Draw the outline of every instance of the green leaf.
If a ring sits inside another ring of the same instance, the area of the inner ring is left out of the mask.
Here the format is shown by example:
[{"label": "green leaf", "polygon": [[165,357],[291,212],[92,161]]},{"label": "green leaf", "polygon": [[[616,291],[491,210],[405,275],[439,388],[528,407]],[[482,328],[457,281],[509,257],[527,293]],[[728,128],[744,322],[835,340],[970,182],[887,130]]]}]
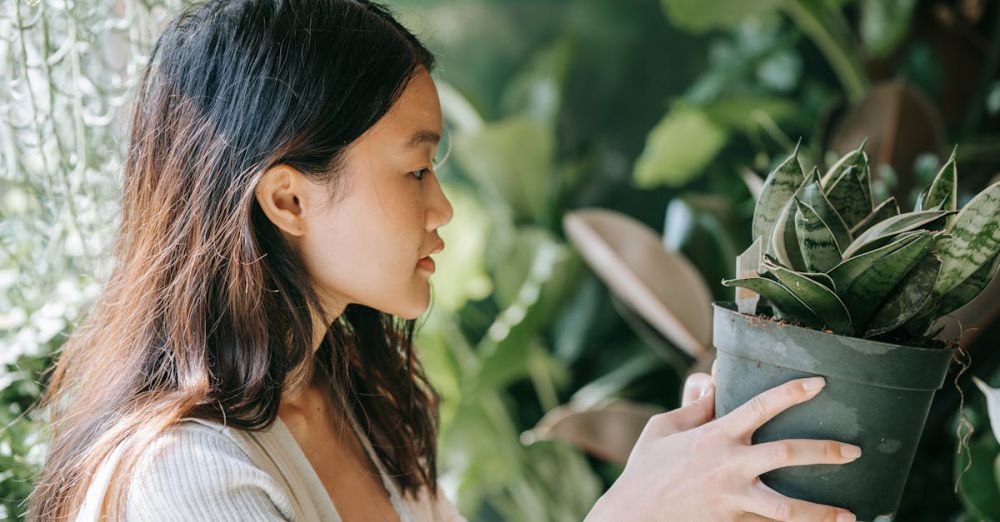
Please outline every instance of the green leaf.
[{"label": "green leaf", "polygon": [[665,13],[673,24],[682,29],[692,32],[703,32],[715,29],[723,29],[734,28],[744,22],[746,18],[771,12],[781,5],[780,0],[717,0],[707,3],[696,0],[661,0],[661,4]]},{"label": "green leaf", "polygon": [[640,188],[649,188],[665,185],[673,187],[679,187],[701,174],[729,139],[727,131],[710,120],[701,109],[688,105],[678,105],[667,113],[665,117],[653,128],[647,136],[645,147],[635,164],[634,181]]},{"label": "green leaf", "polygon": [[997,275],[1000,270],[1000,255],[997,255],[992,264],[987,263],[946,294],[939,298],[936,312],[937,316],[942,316],[960,308],[970,302],[984,290]]},{"label": "green leaf", "polygon": [[940,250],[942,261],[941,274],[935,287],[935,293],[939,295],[946,294],[994,258],[1000,250],[1000,181],[986,188],[965,205],[958,215],[949,231],[950,237],[943,240]]},{"label": "green leaf", "polygon": [[798,209],[794,205],[795,201],[792,197],[784,206],[773,229],[768,249],[766,253],[778,259],[781,264],[796,270],[805,270],[805,263],[799,245],[795,228],[794,219]]},{"label": "green leaf", "polygon": [[856,237],[867,230],[873,225],[879,223],[892,217],[900,215],[900,209],[895,197],[891,196],[878,206],[867,216],[860,222],[851,229],[852,236]]},{"label": "green leaf", "polygon": [[850,233],[843,219],[837,212],[827,197],[820,184],[818,169],[814,168],[806,178],[805,182],[794,195],[812,208],[828,227],[836,240],[840,249],[851,243]]},{"label": "green leaf", "polygon": [[864,150],[867,141],[867,137],[858,148],[848,153],[842,157],[832,166],[827,171],[822,177],[821,182],[822,187],[828,190],[834,181],[838,179],[843,171],[851,167],[855,168],[855,175],[860,183],[866,199],[871,202],[871,189],[869,165],[868,157]]},{"label": "green leaf", "polygon": [[841,262],[840,248],[830,229],[812,207],[795,198],[798,210],[795,216],[795,229],[801,253],[807,270],[814,272],[825,272]]},{"label": "green leaf", "polygon": [[789,320],[800,323],[813,328],[821,328],[823,324],[812,310],[785,286],[774,280],[758,276],[735,279],[721,281],[723,285],[729,287],[741,287],[754,291],[767,299],[776,311]]},{"label": "green leaf", "polygon": [[847,289],[857,276],[871,268],[884,256],[906,246],[922,235],[929,235],[933,233],[925,230],[911,233],[903,234],[891,243],[876,249],[846,259],[828,272],[828,274],[834,282],[836,291],[841,293]]},{"label": "green leaf", "polygon": [[914,317],[932,300],[934,285],[942,264],[936,256],[927,256],[919,263],[893,291],[892,296],[886,300],[872,318],[864,337],[873,337],[894,330]]},{"label": "green leaf", "polygon": [[933,230],[939,221],[943,223],[942,218],[952,213],[948,211],[944,211],[926,210],[928,211],[911,212],[892,217],[874,225],[856,238],[843,252],[844,257],[848,258],[881,246],[891,241],[901,233],[922,229]]},{"label": "green leaf", "polygon": [[845,304],[851,312],[857,331],[862,331],[882,303],[888,298],[891,291],[931,250],[935,243],[936,236],[927,232],[919,235],[910,243],[883,256],[868,269],[858,274],[846,289],[842,289],[838,292],[843,298]]},{"label": "green leaf", "polygon": [[[1000,517],[1000,496],[997,492],[1000,488],[995,471],[995,463],[998,453],[998,444],[992,433],[984,433],[978,437],[974,437],[969,446],[969,452],[960,451],[954,460],[954,476],[958,481],[958,495],[965,509],[972,513],[976,521],[995,520]],[[964,471],[968,465],[969,469]]]},{"label": "green leaf", "polygon": [[855,166],[843,170],[841,175],[827,191],[827,197],[834,208],[843,219],[849,229],[854,227],[872,212],[872,204],[870,199],[866,197],[860,181],[855,174]]},{"label": "green leaf", "polygon": [[789,205],[792,196],[805,181],[805,177],[797,158],[799,147],[797,144],[792,153],[770,173],[766,179],[760,196],[756,204],[753,219],[751,240],[763,237],[762,251],[769,251],[772,233],[782,214]]},{"label": "green leaf", "polygon": [[831,290],[826,286],[810,278],[765,260],[763,267],[809,308],[822,323],[838,334],[845,334],[849,335],[853,333],[851,316],[841,299]]},{"label": "green leaf", "polygon": [[917,200],[915,210],[932,209],[953,211],[957,209],[957,186],[956,149],[954,149],[949,159],[936,175],[930,186]]}]

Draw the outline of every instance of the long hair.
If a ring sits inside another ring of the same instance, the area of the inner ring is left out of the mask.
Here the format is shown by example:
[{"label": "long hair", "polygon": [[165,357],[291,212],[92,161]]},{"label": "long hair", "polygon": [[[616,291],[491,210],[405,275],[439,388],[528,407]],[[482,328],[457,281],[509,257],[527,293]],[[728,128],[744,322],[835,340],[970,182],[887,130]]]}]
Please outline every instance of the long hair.
[{"label": "long hair", "polygon": [[[100,298],[61,350],[40,405],[49,417],[50,445],[28,505],[30,519],[64,519],[80,507],[91,477],[115,448],[125,445],[116,476],[130,477],[145,446],[184,417],[204,418],[246,430],[265,430],[275,422],[283,391],[310,381],[317,370],[329,375],[332,403],[348,405],[403,494],[415,496],[423,485],[436,497],[436,439],[439,400],[412,351],[414,323],[353,303],[334,319],[324,309],[299,257],[259,207],[253,192],[259,177],[272,165],[287,163],[328,188],[332,199],[336,198],[345,149],[387,113],[419,68],[433,69],[434,56],[383,7],[363,0],[211,0],[190,5],[168,24],[156,42],[138,86],[125,161],[121,221],[113,248],[113,271]],[[114,481],[105,504],[113,519],[124,511],[129,480]],[[313,351],[313,313],[330,325],[318,350]]]}]

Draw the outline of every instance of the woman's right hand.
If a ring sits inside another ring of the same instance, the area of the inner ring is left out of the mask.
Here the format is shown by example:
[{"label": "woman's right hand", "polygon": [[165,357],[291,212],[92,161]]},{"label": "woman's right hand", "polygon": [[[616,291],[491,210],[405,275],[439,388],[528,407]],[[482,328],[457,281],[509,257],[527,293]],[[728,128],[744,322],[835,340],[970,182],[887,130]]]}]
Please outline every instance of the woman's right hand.
[{"label": "woman's right hand", "polygon": [[[622,475],[597,502],[585,522],[612,521],[713,521],[756,520],[854,522],[855,516],[847,510],[786,497],[770,488],[759,479],[760,474],[782,467],[816,464],[845,464],[860,456],[860,447],[829,440],[789,439],[751,445],[751,436],[762,425],[783,411],[816,396],[825,384],[823,377],[794,380],[766,391],[724,416],[714,420],[714,385],[707,383],[704,396],[680,408],[653,416],[647,423],[631,452]],[[707,374],[697,374],[698,378],[711,379]]]}]

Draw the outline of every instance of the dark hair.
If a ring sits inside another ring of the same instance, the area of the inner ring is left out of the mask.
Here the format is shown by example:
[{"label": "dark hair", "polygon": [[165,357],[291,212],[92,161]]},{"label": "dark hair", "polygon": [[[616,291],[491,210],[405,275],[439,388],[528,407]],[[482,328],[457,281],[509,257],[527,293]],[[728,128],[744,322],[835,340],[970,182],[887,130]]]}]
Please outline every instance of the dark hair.
[{"label": "dark hair", "polygon": [[[436,443],[439,400],[412,351],[413,323],[353,303],[334,321],[323,308],[301,260],[262,211],[253,195],[258,178],[272,165],[288,163],[335,194],[344,149],[387,113],[415,73],[433,68],[433,55],[382,6],[363,0],[219,0],[191,4],[168,25],[156,43],[139,84],[125,165],[121,224],[114,247],[115,267],[100,299],[63,347],[42,402],[51,418],[51,444],[31,497],[29,517],[48,520],[69,517],[81,503],[91,476],[115,447],[126,444],[118,476],[130,476],[144,446],[183,417],[205,418],[248,430],[266,429],[275,421],[282,392],[312,379],[317,370],[328,376],[333,404],[348,404],[402,493],[415,496],[423,485],[436,497]],[[332,326],[313,356],[313,311]],[[109,511],[120,515],[129,481],[114,482]]]}]

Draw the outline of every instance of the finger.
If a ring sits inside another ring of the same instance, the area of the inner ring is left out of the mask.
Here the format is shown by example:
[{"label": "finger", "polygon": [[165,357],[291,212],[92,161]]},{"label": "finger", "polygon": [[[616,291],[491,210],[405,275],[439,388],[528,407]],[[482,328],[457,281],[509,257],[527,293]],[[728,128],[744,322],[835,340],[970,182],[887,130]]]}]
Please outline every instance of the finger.
[{"label": "finger", "polygon": [[778,521],[822,521],[853,522],[857,519],[854,514],[844,509],[791,498],[778,493],[757,479],[751,488],[751,493],[745,499],[745,503],[742,510],[748,513],[772,518]]},{"label": "finger", "polygon": [[701,397],[707,388],[712,385],[710,375],[703,373],[694,373],[688,377],[685,383],[682,395],[682,406],[685,406]]},{"label": "finger", "polygon": [[857,446],[830,440],[786,439],[777,441],[755,444],[749,448],[749,453],[744,470],[749,477],[755,477],[765,473],[782,467],[818,464],[843,464],[851,462],[860,457],[862,449]]},{"label": "finger", "polygon": [[796,379],[770,389],[754,397],[731,412],[720,420],[723,427],[734,435],[750,435],[762,425],[790,407],[810,399],[816,395],[826,383],[822,376],[803,379]]},{"label": "finger", "polygon": [[678,432],[693,429],[714,419],[714,387],[709,387],[707,394],[683,407],[667,412],[652,416],[644,428],[641,436],[645,437],[647,433],[651,436],[660,437],[672,435]]},{"label": "finger", "polygon": [[714,359],[716,360],[713,360],[711,371],[711,375],[713,382],[716,380],[717,374],[718,359]]}]

